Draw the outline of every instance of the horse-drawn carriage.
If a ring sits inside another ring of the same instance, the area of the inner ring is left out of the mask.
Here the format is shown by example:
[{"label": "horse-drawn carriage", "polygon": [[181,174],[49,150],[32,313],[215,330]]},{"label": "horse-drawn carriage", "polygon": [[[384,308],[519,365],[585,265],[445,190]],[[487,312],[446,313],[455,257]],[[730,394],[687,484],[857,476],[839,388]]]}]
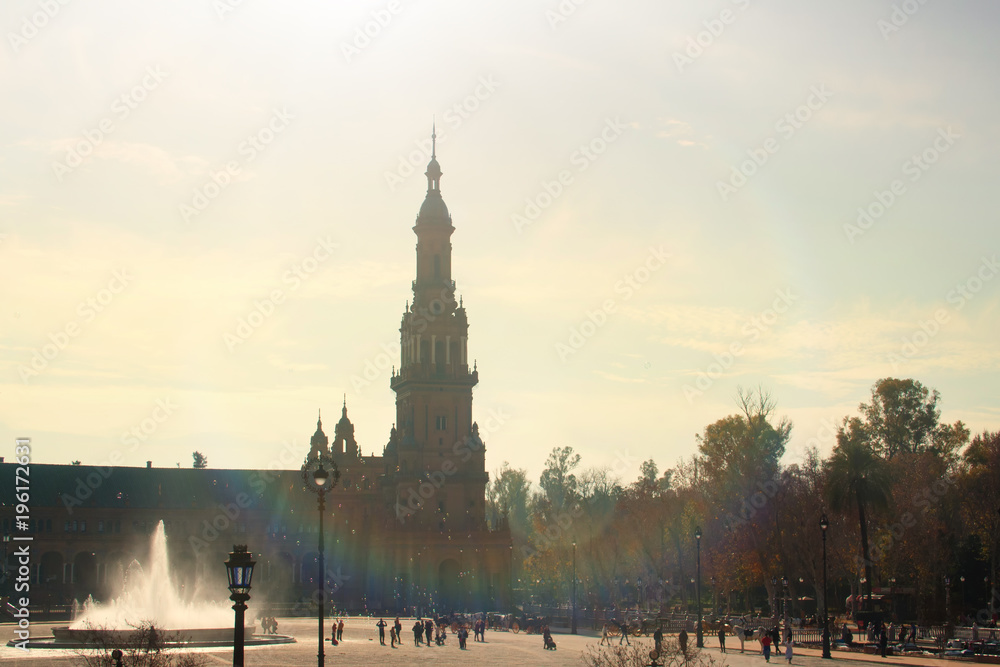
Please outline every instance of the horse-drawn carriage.
[{"label": "horse-drawn carriage", "polygon": [[537,634],[542,632],[542,628],[549,625],[549,617],[544,616],[532,617],[521,616],[511,624],[511,629],[515,634],[523,631],[527,634]]}]

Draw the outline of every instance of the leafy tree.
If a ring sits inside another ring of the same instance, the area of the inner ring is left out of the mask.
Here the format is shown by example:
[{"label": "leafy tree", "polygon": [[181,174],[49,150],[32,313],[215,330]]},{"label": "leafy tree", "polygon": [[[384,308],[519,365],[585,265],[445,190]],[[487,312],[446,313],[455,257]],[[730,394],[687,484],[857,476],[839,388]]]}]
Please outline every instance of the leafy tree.
[{"label": "leafy tree", "polygon": [[489,519],[494,522],[502,518],[507,518],[512,532],[523,538],[529,526],[528,515],[528,506],[530,491],[530,483],[527,478],[527,472],[523,469],[517,469],[511,468],[509,463],[505,461],[500,469],[494,473],[493,478],[487,489],[487,514]]},{"label": "leafy tree", "polygon": [[910,379],[883,378],[872,386],[870,403],[861,403],[859,409],[865,419],[864,427],[871,443],[877,452],[887,459],[903,452],[917,453],[931,446],[938,427],[940,412],[937,406],[939,392],[929,390],[916,380]]},{"label": "leafy tree", "polygon": [[71,465],[75,466],[79,466],[81,465],[81,461],[79,460],[75,460],[71,462]]},{"label": "leafy tree", "polygon": [[995,611],[998,596],[997,578],[1000,553],[1000,431],[993,432],[985,431],[973,439],[963,455],[966,471],[964,477],[962,514],[969,533],[977,538],[980,548],[980,557],[984,560],[989,559],[989,579],[991,583],[989,610],[991,614]]},{"label": "leafy tree", "polygon": [[198,469],[203,469],[207,468],[208,462],[207,457],[198,451],[194,451],[192,457],[193,455],[193,468]]},{"label": "leafy tree", "polygon": [[700,455],[697,460],[710,492],[720,504],[740,503],[756,490],[759,485],[775,478],[778,470],[778,463],[785,450],[791,431],[791,423],[785,418],[775,427],[769,422],[776,406],[770,395],[759,387],[756,393],[741,388],[736,399],[741,412],[719,420],[705,428],[704,435],[698,437]]},{"label": "leafy tree", "polygon": [[649,459],[640,464],[640,480],[643,480],[651,484],[655,483],[658,475],[658,467],[653,459]]},{"label": "leafy tree", "polygon": [[579,465],[581,458],[579,454],[575,454],[571,446],[553,448],[546,462],[546,466],[541,475],[539,484],[551,509],[558,511],[565,508],[574,499],[578,496],[578,482],[576,476],[573,472]]},{"label": "leafy tree", "polygon": [[884,460],[879,457],[869,440],[864,425],[858,417],[846,419],[837,431],[837,444],[827,464],[827,495],[832,508],[838,511],[856,507],[860,529],[862,553],[867,584],[867,593],[870,601],[873,579],[869,542],[867,513],[870,508],[884,508],[889,504],[891,485],[889,470]]}]

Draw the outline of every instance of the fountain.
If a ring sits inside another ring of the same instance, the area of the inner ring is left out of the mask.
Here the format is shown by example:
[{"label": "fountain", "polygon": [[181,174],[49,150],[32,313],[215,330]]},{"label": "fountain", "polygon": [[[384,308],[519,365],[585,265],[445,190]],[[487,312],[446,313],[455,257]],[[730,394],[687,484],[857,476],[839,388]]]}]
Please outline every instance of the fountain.
[{"label": "fountain", "polygon": [[[232,646],[234,614],[229,602],[184,602],[170,578],[170,568],[164,524],[160,521],[152,536],[148,572],[134,559],[126,570],[122,590],[118,597],[106,603],[99,603],[88,597],[79,614],[69,626],[53,628],[53,641],[31,639],[30,648],[84,648],[101,643],[125,641],[142,626],[152,626],[166,647]],[[253,636],[253,625],[244,628],[246,645],[295,642],[293,638],[277,635]]]},{"label": "fountain", "polygon": [[168,628],[203,629],[232,627],[233,613],[228,603],[218,602],[184,603],[170,578],[169,559],[164,524],[160,520],[152,536],[148,574],[138,562],[133,560],[126,570],[123,589],[117,598],[106,603],[97,603],[90,597],[84,602],[81,614],[69,625],[70,630],[97,628],[126,629],[144,622],[150,623],[156,628]]}]

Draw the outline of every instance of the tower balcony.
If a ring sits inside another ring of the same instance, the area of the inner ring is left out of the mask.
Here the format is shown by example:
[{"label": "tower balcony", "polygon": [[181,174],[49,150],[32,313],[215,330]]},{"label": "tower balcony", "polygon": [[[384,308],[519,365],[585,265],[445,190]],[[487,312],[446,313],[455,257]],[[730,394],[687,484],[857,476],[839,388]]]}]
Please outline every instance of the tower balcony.
[{"label": "tower balcony", "polygon": [[413,280],[411,283],[412,290],[415,291],[420,287],[421,289],[426,288],[431,288],[440,287],[449,288],[453,293],[456,288],[456,284],[455,280],[444,279],[440,278],[433,278],[431,279],[425,279],[422,281]]},{"label": "tower balcony", "polygon": [[394,390],[410,383],[437,383],[472,387],[478,384],[478,370],[474,369],[470,371],[468,365],[448,364],[412,363],[405,367],[397,370],[390,380],[390,387]]}]

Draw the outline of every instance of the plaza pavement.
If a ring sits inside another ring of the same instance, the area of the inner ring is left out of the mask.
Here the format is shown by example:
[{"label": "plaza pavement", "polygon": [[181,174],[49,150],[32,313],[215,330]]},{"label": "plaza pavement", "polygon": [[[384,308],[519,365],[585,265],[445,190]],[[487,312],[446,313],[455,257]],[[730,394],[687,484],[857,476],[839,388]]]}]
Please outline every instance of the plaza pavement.
[{"label": "plaza pavement", "polygon": [[[426,665],[460,665],[464,667],[496,667],[512,665],[567,667],[584,665],[581,656],[588,647],[599,643],[598,635],[586,628],[575,636],[556,630],[553,635],[559,649],[550,652],[543,649],[541,636],[487,631],[485,643],[473,642],[470,635],[467,650],[459,650],[456,636],[449,633],[446,646],[413,646],[412,619],[401,619],[403,630],[403,644],[395,649],[379,644],[375,618],[352,618],[345,621],[344,641],[338,647],[325,642],[326,665],[376,665],[380,667]],[[317,661],[317,624],[315,619],[301,618],[278,619],[278,633],[295,636],[297,643],[245,648],[246,667],[291,667],[315,665]],[[818,650],[796,648],[792,667],[825,667],[847,663],[849,667],[865,667],[863,663],[881,663],[893,667],[948,667],[953,661],[909,656],[882,658],[852,653],[834,652],[834,661],[823,661]],[[26,652],[5,646],[13,636],[14,624],[0,624],[0,664],[13,667],[66,667],[83,664],[72,651],[37,649]],[[740,654],[738,640],[731,636],[727,642],[728,654],[719,653],[717,638],[706,637],[704,650],[717,659],[723,658],[729,667],[765,667],[757,642],[747,642],[745,653]],[[232,650],[191,650],[203,654],[207,665],[214,667],[232,664]],[[52,627],[66,623],[40,623],[32,626],[35,634],[48,637]],[[787,664],[782,656],[772,656],[771,664],[780,667]],[[651,638],[640,637],[631,640],[652,647]],[[328,639],[330,624],[327,620],[326,627]],[[387,624],[394,620],[386,616]],[[689,643],[694,644],[693,633]]]}]

